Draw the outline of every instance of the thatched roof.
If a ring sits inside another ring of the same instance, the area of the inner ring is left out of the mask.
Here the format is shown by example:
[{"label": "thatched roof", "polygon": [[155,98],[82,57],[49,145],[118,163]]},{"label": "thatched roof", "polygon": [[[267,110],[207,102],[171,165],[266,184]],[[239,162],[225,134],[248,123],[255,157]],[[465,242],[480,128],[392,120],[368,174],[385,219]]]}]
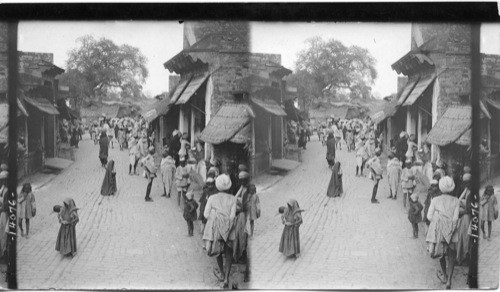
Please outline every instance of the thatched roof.
[{"label": "thatched roof", "polygon": [[205,142],[215,144],[219,144],[228,141],[238,141],[236,143],[245,143],[252,136],[246,131],[241,131],[244,127],[248,125],[255,116],[255,115],[250,105],[243,103],[229,103],[221,106],[217,113],[211,118],[208,124],[200,135],[200,139]]},{"label": "thatched roof", "polygon": [[456,106],[454,107],[449,107],[443,115],[437,122],[431,130],[428,135],[426,140],[429,143],[440,146],[444,146],[455,142],[470,128],[472,123],[471,118],[471,106]]}]

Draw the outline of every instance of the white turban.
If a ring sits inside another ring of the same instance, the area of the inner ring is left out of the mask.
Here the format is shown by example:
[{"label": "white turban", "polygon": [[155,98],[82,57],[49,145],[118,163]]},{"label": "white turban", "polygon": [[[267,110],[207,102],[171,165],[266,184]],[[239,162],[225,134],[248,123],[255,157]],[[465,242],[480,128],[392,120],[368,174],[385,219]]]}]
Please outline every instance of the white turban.
[{"label": "white turban", "polygon": [[470,181],[471,179],[471,174],[469,173],[465,173],[463,176],[462,180],[465,182],[466,181]]},{"label": "white turban", "polygon": [[8,172],[4,170],[0,172],[0,179],[7,179],[8,177]]},{"label": "white turban", "polygon": [[452,178],[448,176],[445,176],[439,180],[439,188],[441,192],[447,194],[451,193],[454,189],[455,188],[455,184]]},{"label": "white turban", "polygon": [[215,185],[216,183],[216,188],[220,191],[226,191],[230,189],[232,185],[232,183],[230,177],[226,174],[221,174],[216,178]]}]

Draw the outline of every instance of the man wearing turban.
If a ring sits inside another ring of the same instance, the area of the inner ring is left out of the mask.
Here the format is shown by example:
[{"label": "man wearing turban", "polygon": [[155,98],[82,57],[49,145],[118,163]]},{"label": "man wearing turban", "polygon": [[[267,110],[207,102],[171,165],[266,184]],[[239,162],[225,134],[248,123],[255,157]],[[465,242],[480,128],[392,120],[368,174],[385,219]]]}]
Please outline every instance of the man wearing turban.
[{"label": "man wearing turban", "polygon": [[[204,212],[204,216],[207,220],[203,236],[203,240],[207,243],[206,248],[209,256],[216,256],[219,269],[213,271],[218,280],[224,282],[224,288],[228,288],[229,284],[229,277],[233,259],[233,243],[236,237],[234,225],[236,214],[236,197],[229,193],[232,183],[230,177],[225,174],[221,174],[216,178],[215,183],[216,187],[219,192],[209,197],[206,204]],[[225,255],[226,263],[226,270],[224,270],[223,259]]]}]

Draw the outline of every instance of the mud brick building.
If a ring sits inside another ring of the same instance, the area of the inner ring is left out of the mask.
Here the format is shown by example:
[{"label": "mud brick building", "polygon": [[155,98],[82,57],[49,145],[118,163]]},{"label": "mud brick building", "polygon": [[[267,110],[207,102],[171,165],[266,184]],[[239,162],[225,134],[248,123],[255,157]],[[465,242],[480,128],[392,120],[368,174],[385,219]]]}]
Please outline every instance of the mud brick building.
[{"label": "mud brick building", "polygon": [[[59,112],[56,107],[59,90],[59,84],[56,77],[65,71],[53,64],[53,54],[49,53],[27,52],[18,52],[19,63],[18,105],[19,112],[17,117],[18,121],[18,129],[19,145],[27,151],[18,153],[18,161],[19,177],[36,171],[43,167],[47,159],[57,157],[58,116]],[[3,22],[0,26],[0,95],[1,103],[7,103],[7,44],[7,26]],[[0,125],[2,132],[0,136],[5,137],[1,142],[7,143],[7,125]]]},{"label": "mud brick building", "polygon": [[[392,125],[403,123],[408,134],[415,134],[419,147],[424,143],[432,144],[432,160],[441,159],[451,166],[452,162],[468,165],[470,157],[470,142],[471,115],[470,98],[480,98],[481,110],[482,138],[487,141],[491,154],[483,163],[486,171],[481,174],[483,179],[498,171],[498,155],[500,145],[497,144],[499,127],[493,126],[496,120],[498,126],[499,103],[495,96],[500,85],[499,56],[491,55],[482,55],[482,83],[481,96],[475,97],[470,95],[470,64],[471,60],[470,51],[471,34],[470,25],[460,24],[412,24],[411,50],[391,66],[395,71],[408,77],[408,81],[398,97],[396,114],[399,118],[393,120]],[[404,129],[396,129],[396,133]]]},{"label": "mud brick building", "polygon": [[255,175],[269,168],[273,162],[283,158],[284,154],[283,144],[285,136],[286,114],[282,107],[285,96],[285,82],[283,78],[292,72],[281,65],[281,55],[251,53],[249,45],[249,24],[244,22],[201,22],[185,22],[184,27],[184,49],[164,64],[165,69],[180,76],[177,86],[171,90],[170,97],[157,103],[156,113],[151,112],[148,118],[158,131],[158,141],[169,139],[173,130],[177,129],[188,134],[193,146],[196,138],[201,139],[205,144],[206,159],[213,157],[221,163],[222,171],[229,171],[229,167],[243,163],[248,164]]}]

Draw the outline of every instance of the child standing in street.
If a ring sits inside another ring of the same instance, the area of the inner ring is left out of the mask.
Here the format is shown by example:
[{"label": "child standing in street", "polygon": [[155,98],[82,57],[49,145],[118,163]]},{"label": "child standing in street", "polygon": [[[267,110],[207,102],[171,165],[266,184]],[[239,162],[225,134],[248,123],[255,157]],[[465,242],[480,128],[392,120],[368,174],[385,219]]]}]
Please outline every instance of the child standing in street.
[{"label": "child standing in street", "polygon": [[177,167],[175,176],[178,195],[177,200],[179,208],[181,205],[181,197],[183,201],[188,188],[188,183],[189,173],[186,164],[185,156],[180,156],[180,165]]},{"label": "child standing in street", "polygon": [[[491,240],[492,222],[498,218],[498,205],[496,197],[494,194],[494,189],[492,185],[487,185],[485,190],[480,202],[480,209],[481,229],[483,233],[483,239]],[[485,221],[489,222],[488,223],[488,236],[486,236],[485,227]]]},{"label": "child standing in street", "polygon": [[403,205],[406,210],[407,203],[407,200],[409,200],[415,186],[415,174],[413,169],[412,168],[412,164],[411,160],[407,159],[405,163],[405,167],[402,172],[401,178],[403,193]]},{"label": "child standing in street", "polygon": [[408,214],[408,218],[412,225],[413,231],[413,238],[418,238],[418,223],[422,221],[422,215],[421,213],[423,208],[422,204],[418,201],[418,195],[417,193],[413,193],[410,198],[409,210]]},{"label": "child standing in street", "polygon": [[[19,216],[18,214],[19,220],[19,227],[21,231],[21,236],[26,236],[27,239],[29,235],[30,223],[30,219],[36,215],[36,211],[35,198],[32,192],[32,187],[30,183],[25,183],[19,196],[18,204]],[[24,233],[22,222],[25,218],[26,226],[26,233]]]},{"label": "child standing in street", "polygon": [[193,236],[194,225],[194,221],[198,220],[197,219],[197,213],[198,203],[193,199],[194,195],[195,194],[191,191],[190,191],[186,193],[186,197],[184,211],[183,216],[186,221],[187,221],[188,229],[188,234],[189,236]]}]

